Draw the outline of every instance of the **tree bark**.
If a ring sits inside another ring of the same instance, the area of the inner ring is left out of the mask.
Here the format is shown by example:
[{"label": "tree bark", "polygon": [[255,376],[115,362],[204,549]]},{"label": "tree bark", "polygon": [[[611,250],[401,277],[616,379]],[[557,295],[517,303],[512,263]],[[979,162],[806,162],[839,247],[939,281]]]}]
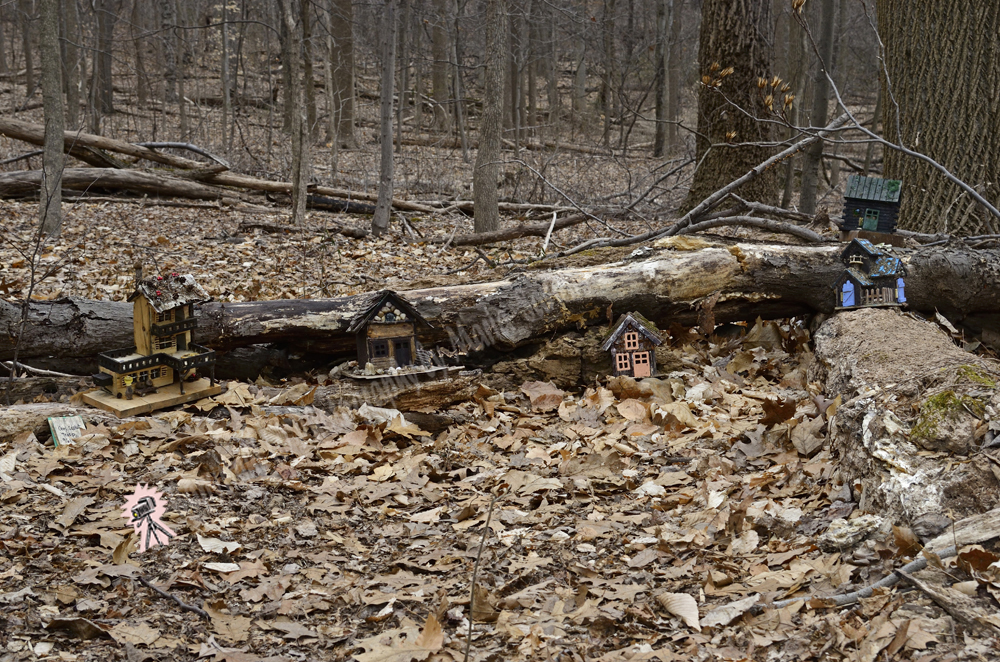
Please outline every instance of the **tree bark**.
[{"label": "tree bark", "polygon": [[330,0],[333,49],[331,55],[331,62],[334,91],[332,113],[336,115],[337,138],[340,147],[351,149],[357,148],[354,127],[355,102],[354,85],[354,72],[353,7],[352,0]]},{"label": "tree bark", "polygon": [[[675,322],[686,326],[699,322],[696,303],[719,292],[723,295],[713,311],[717,322],[788,317],[833,311],[834,295],[830,284],[843,272],[839,245],[816,247],[746,244],[718,244],[694,251],[660,250],[652,259],[533,272],[510,280],[401,292],[435,327],[422,333],[426,344],[445,344],[487,359],[523,346],[536,344],[555,333],[592,326],[606,326],[621,313],[636,310],[665,329]],[[196,341],[221,351],[254,344],[276,343],[295,351],[349,358],[355,350],[355,337],[346,331],[351,319],[364,307],[365,295],[332,299],[203,304]],[[957,323],[977,324],[993,333],[1000,329],[1000,250],[971,251],[941,246],[900,252],[909,272],[906,293],[912,309],[932,312],[937,309]],[[70,299],[52,302],[32,302],[20,358],[27,364],[67,372],[93,360],[97,353],[132,344],[131,303]],[[0,301],[0,360],[11,359],[21,309],[14,304]],[[626,257],[630,249],[608,252],[605,258]]]},{"label": "tree bark", "polygon": [[[177,22],[175,0],[160,0],[160,26],[163,31],[163,36],[161,41],[163,57],[163,87],[164,109],[168,103],[177,102],[177,47],[176,26]],[[67,0],[67,2],[75,2],[75,0]]]},{"label": "tree bark", "polygon": [[445,109],[449,99],[449,87],[448,83],[449,57],[447,22],[447,0],[434,0],[434,15],[431,34],[432,38],[432,97],[434,101],[434,130],[446,133],[449,129],[449,116]]},{"label": "tree bark", "polygon": [[666,131],[666,105],[667,101],[666,82],[667,75],[668,7],[669,0],[657,0],[656,4],[655,43],[654,57],[655,81],[654,98],[656,123],[652,151],[654,157],[662,157],[665,151]]},{"label": "tree bark", "polygon": [[65,159],[63,151],[64,121],[60,55],[58,36],[59,16],[59,0],[40,0],[41,23],[39,33],[41,61],[41,79],[45,119],[43,169],[43,174],[39,206],[41,231],[48,236],[59,236],[62,222],[61,181]]},{"label": "tree bark", "polygon": [[[776,151],[772,148],[758,145],[730,146],[725,143],[756,143],[772,140],[772,124],[756,121],[769,113],[763,98],[768,92],[777,95],[777,91],[758,88],[758,79],[769,79],[772,60],[770,2],[733,2],[729,0],[706,0],[703,4],[698,59],[700,73],[712,82],[700,85],[696,145],[697,168],[684,207],[690,208],[711,193],[761,162]],[[777,199],[777,172],[772,170],[738,190],[742,197],[771,204]],[[733,67],[735,72],[723,78],[718,89],[713,84],[727,67]],[[734,102],[740,109],[731,107]]]},{"label": "tree bark", "polygon": [[66,129],[75,130],[79,128],[80,99],[80,57],[78,45],[81,38],[79,27],[79,18],[76,0],[63,0],[63,13],[65,29],[63,81],[66,95]]},{"label": "tree bark", "polygon": [[[835,8],[836,4],[835,0],[822,0],[819,39],[818,43],[819,59],[813,89],[812,109],[810,119],[810,126],[825,126],[827,122],[830,91],[828,76],[833,76],[834,72],[833,51],[836,16]],[[804,151],[799,210],[812,216],[816,210],[816,200],[818,192],[819,172],[821,165],[824,146],[824,141],[817,141]]]},{"label": "tree bark", "polygon": [[22,48],[25,64],[26,96],[31,96],[35,89],[36,83],[35,79],[34,58],[33,31],[31,28],[30,22],[34,14],[33,2],[30,0],[18,0],[18,9],[19,21],[22,31]]},{"label": "tree bark", "polygon": [[395,7],[397,0],[385,0],[382,51],[382,68],[380,98],[380,138],[381,142],[380,171],[378,198],[371,228],[373,235],[378,236],[389,230],[394,173],[392,121],[393,117],[393,102],[395,75],[396,30]]},{"label": "tree bark", "polygon": [[301,66],[304,103],[306,115],[306,140],[310,144],[316,131],[317,115],[317,107],[313,66],[313,42],[311,4],[312,0],[304,0],[301,4],[301,33],[302,49],[301,54],[302,68]]},{"label": "tree bark", "polygon": [[[996,92],[1000,87],[1000,14],[993,5],[971,4],[958,10],[944,3],[879,0],[877,6],[880,33],[885,44],[885,64],[888,77],[882,76],[884,101],[882,119],[886,138],[926,154],[973,187],[994,206],[1000,205],[1000,118]],[[977,235],[988,229],[987,212],[927,163],[886,148],[884,158],[884,176],[903,180],[902,206],[899,218],[901,227],[922,232],[945,232],[962,235]]]},{"label": "tree bark", "polygon": [[[285,11],[284,18],[286,37],[289,44],[284,65],[288,70],[289,87],[287,91],[287,97],[291,102],[291,124],[290,128],[292,144],[292,209],[291,224],[297,226],[303,225],[305,219],[309,164],[309,155],[307,135],[308,131],[303,104],[303,83],[301,73],[301,50],[297,46],[302,40],[303,25],[296,22],[296,13],[302,18],[303,12],[295,12],[291,2],[284,6]],[[309,0],[300,0],[305,4]]]},{"label": "tree bark", "polygon": [[475,233],[493,232],[500,229],[498,201],[498,182],[501,168],[500,161],[503,103],[505,51],[507,32],[506,22],[507,14],[504,0],[487,0],[486,7],[485,63],[483,111],[480,129],[479,147],[473,172],[474,218]]},{"label": "tree bark", "polygon": [[113,83],[112,76],[113,46],[113,32],[118,19],[118,11],[120,7],[120,0],[99,0],[97,4],[97,21],[98,41],[93,74],[93,88],[94,110],[102,116],[114,113]]}]

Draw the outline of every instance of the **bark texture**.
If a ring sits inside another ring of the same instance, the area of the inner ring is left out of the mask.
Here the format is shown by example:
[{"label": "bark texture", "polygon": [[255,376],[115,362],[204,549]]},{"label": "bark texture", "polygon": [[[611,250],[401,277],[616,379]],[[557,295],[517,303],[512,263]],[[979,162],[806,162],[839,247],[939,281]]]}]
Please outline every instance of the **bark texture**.
[{"label": "bark texture", "polygon": [[[478,356],[487,363],[518,347],[538,344],[554,333],[609,324],[618,314],[636,310],[665,329],[673,323],[698,324],[700,312],[695,305],[704,298],[722,293],[713,311],[717,322],[774,318],[832,311],[834,295],[830,285],[843,270],[839,257],[842,246],[805,247],[719,243],[694,251],[659,250],[651,259],[532,272],[510,280],[402,292],[435,327],[422,335],[426,344],[440,344]],[[363,307],[365,296],[319,300],[291,300],[236,303],[209,303],[202,306],[196,342],[221,350],[272,342],[295,352],[350,357],[355,353],[355,336],[345,333],[350,320]],[[70,299],[53,302],[33,302],[20,356],[27,365],[69,372],[93,362],[97,353],[132,344],[131,303]],[[996,332],[1000,321],[989,316],[1000,307],[1000,251],[969,251],[933,246],[903,254],[908,273],[906,292],[912,308],[929,311],[940,310],[954,321],[979,324]],[[10,360],[16,338],[18,306],[0,301],[0,360]],[[609,251],[602,257],[626,256],[629,250]]]},{"label": "bark texture", "polygon": [[475,201],[474,228],[476,233],[499,231],[500,225],[498,202],[498,182],[500,171],[500,156],[503,115],[504,65],[506,58],[507,14],[504,0],[487,0],[487,14],[483,112],[480,129],[479,144],[473,175],[473,192]]},{"label": "bark texture", "polygon": [[1000,500],[999,485],[995,468],[1000,460],[997,449],[984,452],[981,447],[991,424],[996,424],[1000,408],[1000,364],[980,358],[959,348],[939,326],[893,310],[870,308],[840,313],[823,324],[815,334],[816,359],[811,378],[824,381],[827,398],[838,394],[844,399],[830,423],[830,446],[838,453],[840,478],[849,486],[862,511],[882,517],[885,526],[903,521],[923,536],[933,536],[949,527],[945,513],[956,519],[995,508]]},{"label": "bark texture", "polygon": [[51,236],[58,235],[62,224],[61,183],[65,159],[63,151],[64,119],[60,55],[58,36],[59,0],[41,0],[39,7],[41,20],[40,33],[41,67],[41,77],[45,123],[43,174],[39,208],[41,227],[42,232]]},{"label": "bark texture", "polygon": [[[689,208],[769,157],[776,150],[758,146],[725,146],[726,142],[745,143],[765,141],[772,139],[771,124],[757,121],[754,117],[762,117],[768,113],[763,100],[766,91],[758,88],[758,78],[770,79],[772,54],[772,27],[770,2],[747,0],[705,0],[702,9],[698,60],[700,74],[714,80],[726,67],[734,67],[733,73],[723,78],[720,87],[702,84],[699,92],[696,149],[699,164],[685,206]],[[737,190],[742,197],[770,204],[776,202],[777,172],[772,170]],[[743,111],[732,107],[736,103]]]},{"label": "bark texture", "polygon": [[384,7],[384,19],[382,51],[382,71],[380,87],[380,174],[378,192],[378,198],[373,216],[371,230],[373,234],[377,236],[385,232],[389,226],[393,188],[394,168],[392,138],[393,101],[395,77],[396,29],[395,9],[397,0],[386,0]]},{"label": "bark texture", "polygon": [[[882,109],[886,138],[926,154],[979,191],[993,206],[1000,206],[1000,96],[1000,14],[992,4],[974,3],[957,8],[946,3],[877,0],[880,33],[885,45],[885,61],[889,80],[883,79],[885,102]],[[952,183],[926,163],[887,149],[884,158],[884,176],[901,179],[904,187],[899,226],[916,231],[974,235],[989,231],[984,210]]]}]

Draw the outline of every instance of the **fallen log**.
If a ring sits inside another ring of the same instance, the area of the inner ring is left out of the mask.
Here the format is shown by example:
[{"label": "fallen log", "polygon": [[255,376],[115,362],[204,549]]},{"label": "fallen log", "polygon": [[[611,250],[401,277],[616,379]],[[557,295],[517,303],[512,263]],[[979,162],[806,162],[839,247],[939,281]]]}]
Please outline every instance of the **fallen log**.
[{"label": "fallen log", "polygon": [[[686,325],[699,323],[698,302],[716,293],[721,295],[713,311],[717,322],[788,317],[832,311],[834,300],[831,285],[844,268],[838,257],[843,245],[801,246],[710,243],[696,239],[701,250],[670,250],[670,246],[691,247],[691,237],[666,239],[642,260],[627,260],[628,249],[608,250],[586,259],[624,259],[615,263],[547,270],[534,269],[509,280],[407,291],[403,293],[435,327],[425,335],[426,344],[440,344],[471,353],[481,366],[516,348],[539,343],[556,332],[605,325],[620,313],[636,310],[664,328],[675,322]],[[196,341],[222,351],[254,344],[273,343],[292,352],[351,358],[355,351],[355,338],[346,332],[349,321],[362,309],[364,295],[330,299],[208,303],[202,306]],[[69,373],[88,369],[97,353],[132,344],[131,303],[65,299],[51,302],[32,302],[19,356],[23,363]],[[941,312],[956,322],[990,324],[990,315],[1000,308],[1000,250],[973,251],[947,246],[898,251],[910,274],[905,290],[912,309]],[[16,340],[20,309],[15,303],[0,301],[0,360],[10,360]]]},{"label": "fallen log", "polygon": [[[99,190],[122,190],[151,195],[207,200],[221,200],[234,203],[242,201],[234,192],[182,178],[133,169],[89,168],[66,168],[63,172],[62,184],[64,189],[88,191]],[[39,170],[0,173],[0,197],[17,197],[36,193],[40,187],[43,172]]]},{"label": "fallen log", "polygon": [[984,447],[990,430],[1000,430],[1000,364],[961,350],[938,325],[892,309],[868,308],[841,313],[826,321],[814,334],[816,359],[809,378],[823,383],[828,397],[840,395],[843,401],[830,421],[830,446],[839,454],[839,480],[848,485],[861,510],[883,518],[883,530],[891,524],[905,523],[924,539],[942,534],[945,541],[953,540],[952,520],[985,512],[1000,505],[1000,449]]}]

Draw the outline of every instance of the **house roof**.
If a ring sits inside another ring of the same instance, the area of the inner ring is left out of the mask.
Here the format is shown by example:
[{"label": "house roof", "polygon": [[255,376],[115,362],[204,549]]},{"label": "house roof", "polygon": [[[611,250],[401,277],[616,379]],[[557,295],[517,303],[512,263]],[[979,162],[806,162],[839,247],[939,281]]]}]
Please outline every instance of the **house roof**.
[{"label": "house roof", "polygon": [[891,256],[883,254],[878,259],[870,272],[870,277],[892,277],[905,275],[905,271],[901,260]]},{"label": "house roof", "polygon": [[138,296],[142,295],[159,314],[187,304],[204,302],[211,299],[208,293],[197,283],[192,275],[188,274],[182,275],[172,274],[167,276],[142,279],[126,301],[134,301]]},{"label": "house roof", "polygon": [[841,254],[841,259],[844,260],[849,256],[853,249],[857,248],[871,257],[877,257],[882,254],[880,250],[873,245],[869,240],[863,239],[855,238],[845,247]]},{"label": "house roof", "polygon": [[887,202],[899,202],[901,190],[901,180],[886,179],[856,175],[850,175],[848,178],[845,198]]},{"label": "house roof", "polygon": [[405,299],[393,291],[388,289],[371,293],[363,304],[363,310],[352,319],[347,331],[351,333],[355,333],[374,321],[385,306],[389,304],[411,319],[428,327],[433,328],[431,324]]},{"label": "house roof", "polygon": [[620,316],[602,344],[600,348],[604,351],[609,350],[611,346],[621,335],[625,330],[631,328],[641,333],[656,346],[662,344],[662,340],[655,325],[639,313],[634,311]]}]

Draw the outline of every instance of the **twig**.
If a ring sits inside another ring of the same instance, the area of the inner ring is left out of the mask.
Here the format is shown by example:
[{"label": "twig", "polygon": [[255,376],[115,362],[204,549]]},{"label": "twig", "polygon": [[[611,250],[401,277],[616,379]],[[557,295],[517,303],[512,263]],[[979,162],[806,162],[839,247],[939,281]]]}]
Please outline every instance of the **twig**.
[{"label": "twig", "polygon": [[189,611],[198,615],[206,620],[210,620],[208,613],[199,608],[186,603],[176,596],[157,587],[150,582],[142,575],[137,578],[142,585],[152,590],[161,596],[172,600],[184,611]]},{"label": "twig", "polygon": [[550,240],[555,224],[557,216],[557,212],[553,211],[552,216],[552,220],[547,231],[541,250],[544,255]]},{"label": "twig", "polygon": [[470,652],[473,626],[474,616],[475,592],[476,583],[482,555],[489,530],[493,509],[496,502],[505,492],[499,491],[492,498],[489,505],[487,517],[476,558],[471,582],[470,595],[469,618],[469,624],[464,655],[463,662],[468,662]]},{"label": "twig", "polygon": [[1,365],[13,373],[17,369],[36,374],[48,376],[63,377],[73,378],[79,376],[60,372],[36,368],[31,367],[19,362],[13,365],[13,362],[2,362]]}]

